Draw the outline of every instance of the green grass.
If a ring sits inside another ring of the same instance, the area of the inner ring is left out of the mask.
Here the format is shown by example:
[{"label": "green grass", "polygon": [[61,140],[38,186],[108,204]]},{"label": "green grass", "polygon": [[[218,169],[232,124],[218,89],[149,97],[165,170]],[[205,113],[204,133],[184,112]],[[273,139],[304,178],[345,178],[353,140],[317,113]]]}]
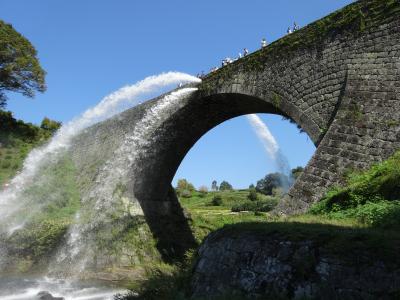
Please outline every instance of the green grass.
[{"label": "green grass", "polygon": [[[264,236],[271,235],[277,235],[281,238],[294,241],[311,240],[317,247],[321,247],[333,257],[341,257],[346,256],[350,253],[371,253],[385,263],[388,267],[392,266],[396,268],[400,263],[398,252],[400,248],[400,236],[399,232],[400,216],[400,151],[392,157],[362,172],[354,172],[348,175],[347,184],[341,187],[336,187],[327,193],[324,199],[312,207],[309,213],[296,216],[280,217],[264,213],[243,212],[233,213],[228,209],[234,205],[246,203],[248,191],[211,192],[204,196],[194,193],[192,197],[181,199],[182,204],[192,217],[191,226],[197,240],[200,244],[208,234],[216,230],[222,230],[222,236],[228,236],[232,237],[247,234]],[[170,266],[167,272],[160,267],[150,274],[150,278],[134,288],[140,295],[130,295],[125,299],[186,299],[190,291],[190,283],[193,266],[196,261],[196,256],[191,253],[187,261],[180,265]],[[220,194],[223,200],[222,205],[213,207],[209,205],[216,194]],[[214,299],[235,299],[231,294]]]},{"label": "green grass", "polygon": [[[250,211],[232,212],[232,207],[239,205],[243,205],[252,201],[248,200],[249,190],[233,190],[229,191],[208,192],[207,194],[203,194],[196,191],[192,193],[192,196],[187,198],[180,197],[180,202],[184,209],[190,214],[191,220],[190,224],[194,235],[196,239],[199,243],[212,231],[219,229],[226,225],[244,222],[266,222],[268,214],[266,213],[255,213]],[[217,195],[221,196],[222,200],[222,204],[217,206],[212,205],[212,199]],[[262,201],[272,198],[259,193],[258,198]]]},{"label": "green grass", "polygon": [[[198,192],[197,191],[193,192],[192,196],[187,198],[181,197],[179,199],[182,206],[190,211],[197,211],[201,210],[205,212],[208,211],[231,211],[231,208],[236,205],[243,204],[249,201],[247,197],[249,194],[249,190],[246,189],[242,190],[223,191],[213,192],[209,192],[204,195]],[[222,200],[222,205],[218,206],[212,206],[212,198],[217,195],[221,196]],[[258,197],[261,201],[270,199],[271,197],[258,193]]]},{"label": "green grass", "polygon": [[14,177],[17,172],[22,168],[23,161],[32,149],[46,142],[51,136],[53,132],[52,130],[46,130],[34,125],[30,123],[24,123],[23,121],[14,119],[11,113],[12,112],[0,111],[0,188]]},{"label": "green grass", "polygon": [[[324,216],[308,215],[294,216],[286,218],[273,217],[267,214],[256,216],[251,213],[241,213],[229,215],[204,215],[192,212],[192,226],[198,239],[203,240],[209,233],[219,229],[223,231],[223,236],[235,237],[244,234],[259,235],[263,236],[270,235],[276,235],[294,241],[312,240],[316,245],[322,247],[333,257],[340,257],[349,253],[362,253],[366,252],[373,253],[382,261],[390,265],[398,266],[400,263],[398,253],[400,246],[400,237],[397,230],[382,230],[378,228],[372,228],[353,219],[344,219],[336,220]],[[196,253],[190,252],[186,261],[178,265],[154,266],[147,279],[132,286],[132,290],[140,294],[133,293],[127,297],[119,297],[116,299],[134,299],[145,300],[160,299],[187,299],[190,294],[190,284],[193,268],[197,260]],[[232,294],[211,298],[216,300],[231,299],[245,299],[245,297]]]},{"label": "green grass", "polygon": [[[20,209],[20,213],[15,217],[22,221],[26,222],[25,226],[6,239],[6,243],[14,262],[18,265],[18,261],[29,262],[23,270],[17,268],[17,271],[22,272],[32,271],[29,269],[42,262],[47,260],[48,257],[57,247],[73,221],[74,216],[80,205],[80,195],[75,178],[75,167],[71,160],[67,155],[59,158],[57,162],[43,167],[40,173],[36,176],[35,181],[24,193],[25,204]],[[39,208],[36,212],[35,208]],[[13,269],[13,265],[9,268]]]},{"label": "green grass", "polygon": [[346,185],[332,188],[321,201],[311,207],[310,213],[316,215],[323,215],[328,218],[333,219],[341,219],[352,218],[363,224],[376,227],[389,228],[400,228],[400,152],[397,152],[389,159],[373,166],[368,170],[361,172],[354,172],[347,175],[346,181]]}]

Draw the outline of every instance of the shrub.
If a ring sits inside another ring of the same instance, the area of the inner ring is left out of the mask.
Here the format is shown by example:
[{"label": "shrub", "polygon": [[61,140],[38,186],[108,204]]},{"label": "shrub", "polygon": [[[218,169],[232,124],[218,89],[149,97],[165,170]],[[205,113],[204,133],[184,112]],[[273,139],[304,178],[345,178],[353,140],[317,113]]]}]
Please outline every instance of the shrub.
[{"label": "shrub", "polygon": [[[178,196],[187,197],[191,197],[192,192],[196,191],[195,190],[194,186],[185,179],[179,179],[177,183],[176,191],[178,195]],[[190,196],[183,196],[182,193],[188,194],[187,191],[191,192],[190,193]]]},{"label": "shrub", "polygon": [[45,130],[47,130],[53,132],[57,131],[61,126],[61,122],[58,122],[50,119],[46,117],[42,120],[40,127]]},{"label": "shrub", "polygon": [[184,198],[190,198],[192,196],[192,192],[189,190],[183,190],[179,192],[179,195]]},{"label": "shrub", "polygon": [[215,195],[212,200],[211,204],[213,205],[211,206],[221,206],[223,203],[222,197],[219,195]]},{"label": "shrub", "polygon": [[208,188],[205,186],[200,186],[198,190],[200,194],[201,197],[205,197],[205,196],[208,192]]},{"label": "shrub", "polygon": [[11,165],[11,162],[7,161],[5,161],[3,162],[1,167],[4,169],[8,169]]},{"label": "shrub", "polygon": [[362,222],[370,225],[383,227],[400,226],[400,201],[382,201],[377,203],[369,202],[359,208],[355,212],[355,217]]},{"label": "shrub", "polygon": [[248,211],[259,212],[268,212],[275,208],[278,202],[276,198],[271,197],[265,200],[251,201],[247,201],[240,204],[235,204],[231,209],[232,212]]},{"label": "shrub", "polygon": [[294,180],[295,178],[295,180],[304,172],[304,168],[300,166],[297,167],[291,170],[291,173]]},{"label": "shrub", "polygon": [[255,189],[256,188],[253,188],[249,190],[249,193],[247,197],[250,201],[257,201],[258,199],[258,195]]},{"label": "shrub", "polygon": [[284,186],[289,186],[291,185],[290,178],[288,178],[285,174],[279,173],[271,173],[266,175],[263,179],[259,180],[256,185],[256,190],[260,193],[267,195],[273,195],[273,189],[278,188],[280,188]]},{"label": "shrub", "polygon": [[309,211],[312,214],[323,214],[333,218],[355,218],[362,223],[374,226],[400,225],[400,185],[400,151],[387,160],[370,168],[369,170],[362,172],[356,172],[352,173],[347,176],[347,184],[343,187],[335,187],[328,191],[324,198],[320,202],[313,205]]}]

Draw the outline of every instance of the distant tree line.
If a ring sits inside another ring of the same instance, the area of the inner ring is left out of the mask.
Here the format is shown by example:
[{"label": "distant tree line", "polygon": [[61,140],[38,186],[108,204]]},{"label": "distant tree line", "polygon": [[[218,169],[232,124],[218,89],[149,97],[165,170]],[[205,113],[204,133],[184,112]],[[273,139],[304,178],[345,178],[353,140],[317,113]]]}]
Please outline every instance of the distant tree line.
[{"label": "distant tree line", "polygon": [[[177,183],[176,191],[178,196],[183,197],[191,197],[192,193],[196,190],[193,184],[189,182],[185,179],[179,179]],[[228,182],[224,180],[224,182],[223,180],[219,186],[217,182],[217,181],[214,180],[211,185],[211,190],[214,191],[228,191],[233,190],[233,186]],[[198,188],[198,192],[200,192],[200,194],[204,195],[208,193],[208,188],[203,185]]]},{"label": "distant tree line", "polygon": [[224,180],[224,182],[223,180],[219,186],[216,180],[214,180],[212,181],[211,190],[214,191],[224,191],[233,190],[233,186],[228,182]]},{"label": "distant tree line", "polygon": [[49,118],[45,117],[41,123],[40,127],[30,123],[26,123],[21,120],[18,120],[13,117],[12,113],[8,111],[4,111],[0,110],[0,141],[5,142],[6,137],[12,133],[14,136],[18,136],[26,141],[31,141],[36,140],[42,137],[47,138],[57,130],[61,125],[61,123],[56,121],[50,120]]},{"label": "distant tree line", "polygon": [[[252,183],[249,187],[249,192],[248,199],[252,201],[256,201],[258,196],[257,197],[257,193],[261,193],[265,195],[274,196],[281,196],[283,192],[283,187],[289,187],[292,181],[287,175],[277,172],[268,174],[263,178],[257,181],[256,187]],[[185,179],[179,179],[177,183],[176,191],[178,196],[185,197],[191,197],[192,193],[196,190],[193,184],[192,184]],[[233,186],[228,182],[224,180],[218,185],[218,181],[213,180],[211,184],[211,191],[229,191],[233,190]],[[291,175],[292,179],[296,180],[300,176],[304,170],[304,168],[299,166],[291,170]],[[199,192],[204,195],[208,192],[208,188],[203,185],[198,188]]]}]

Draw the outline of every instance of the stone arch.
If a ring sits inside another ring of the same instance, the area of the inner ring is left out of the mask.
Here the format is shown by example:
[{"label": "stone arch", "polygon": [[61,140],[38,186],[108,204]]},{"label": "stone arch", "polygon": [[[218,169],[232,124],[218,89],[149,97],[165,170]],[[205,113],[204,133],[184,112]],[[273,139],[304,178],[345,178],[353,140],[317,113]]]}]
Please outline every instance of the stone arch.
[{"label": "stone arch", "polygon": [[[171,182],[180,164],[188,152],[199,139],[210,130],[226,120],[243,115],[255,113],[267,113],[280,115],[295,120],[299,116],[303,116],[298,124],[310,137],[316,146],[320,140],[322,133],[315,134],[315,126],[311,120],[306,118],[304,113],[300,111],[297,107],[293,108],[281,97],[279,108],[271,97],[264,98],[242,93],[221,93],[204,96],[200,91],[183,100],[181,105],[163,121],[162,125],[148,138],[151,142],[147,149],[138,156],[133,165],[132,172],[136,178],[139,174],[140,180],[135,180],[131,189],[135,194],[135,198],[142,202],[142,206],[149,206],[147,210],[149,214],[168,214],[168,208],[164,200],[170,188]],[[165,203],[161,210],[158,203]]]},{"label": "stone arch", "polygon": [[[204,95],[200,90],[185,98],[180,99],[179,103],[168,110],[168,114],[163,118],[161,123],[146,138],[148,142],[135,157],[129,168],[132,179],[127,189],[132,193],[131,198],[139,202],[150,227],[159,242],[159,247],[163,252],[167,248],[174,249],[165,256],[169,257],[178,254],[183,255],[185,249],[193,245],[194,241],[182,209],[171,185],[172,180],[183,159],[196,142],[208,131],[225,121],[238,116],[255,113],[265,113],[281,115],[294,120],[298,116],[303,116],[300,126],[312,139],[316,146],[321,139],[320,133],[311,137],[310,133],[315,132],[314,123],[304,117],[304,113],[297,108],[290,110],[284,110],[291,105],[285,103],[286,99],[282,98],[279,107],[270,96],[263,98],[257,96],[241,93],[220,93],[208,95]],[[144,110],[151,110],[159,101],[163,101],[163,96],[144,105]],[[174,231],[176,245],[171,245],[169,237]],[[123,118],[129,119],[129,115],[138,109],[134,109]]]},{"label": "stone arch", "polygon": [[[185,231],[190,236],[190,231],[170,183],[182,159],[196,141],[211,128],[230,118],[249,113],[274,113],[289,117],[302,127],[317,146],[316,151],[301,176],[278,207],[278,211],[287,214],[303,212],[313,203],[319,200],[329,187],[342,181],[344,172],[353,168],[361,169],[388,157],[400,147],[400,3],[396,1],[366,0],[357,2],[275,42],[271,45],[206,76],[198,87],[199,91],[179,103],[147,138],[148,143],[130,166],[131,177],[136,179],[130,181],[131,201],[139,201],[154,233],[157,237]],[[93,127],[77,138],[72,151],[86,155],[76,155],[76,161],[90,172],[90,161],[99,162],[113,155],[114,149],[120,145],[125,133],[136,130],[147,109],[161,100],[155,99]],[[168,226],[168,219],[174,228],[180,228],[174,231]]]}]

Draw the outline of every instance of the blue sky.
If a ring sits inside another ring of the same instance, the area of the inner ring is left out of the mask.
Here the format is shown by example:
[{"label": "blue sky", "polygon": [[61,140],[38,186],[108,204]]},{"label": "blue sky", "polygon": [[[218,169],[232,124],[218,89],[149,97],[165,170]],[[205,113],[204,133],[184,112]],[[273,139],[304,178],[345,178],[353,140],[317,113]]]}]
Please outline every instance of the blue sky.
[{"label": "blue sky", "polygon": [[[37,50],[42,66],[47,72],[48,91],[31,99],[15,94],[9,94],[8,109],[14,112],[15,117],[38,124],[45,116],[65,122],[97,103],[104,96],[126,84],[131,84],[148,76],[167,71],[179,71],[195,74],[220,64],[220,60],[227,56],[235,57],[245,46],[251,51],[258,48],[262,37],[270,41],[278,39],[294,21],[303,26],[328,14],[352,2],[348,0],[325,1],[317,0],[300,1],[296,0],[269,1],[265,0],[242,1],[214,0],[193,1],[181,0],[159,1],[109,0],[38,0],[34,1],[20,0],[0,0],[0,18],[11,24],[34,44]],[[246,187],[269,172],[274,171],[274,165],[265,154],[260,143],[243,116],[221,124],[205,135],[188,154],[175,177],[188,179],[196,185],[210,185],[213,179],[230,181],[235,187]],[[277,139],[292,166],[305,165],[315,149],[306,134],[299,134],[295,126],[281,120],[279,116],[261,115]]]}]

